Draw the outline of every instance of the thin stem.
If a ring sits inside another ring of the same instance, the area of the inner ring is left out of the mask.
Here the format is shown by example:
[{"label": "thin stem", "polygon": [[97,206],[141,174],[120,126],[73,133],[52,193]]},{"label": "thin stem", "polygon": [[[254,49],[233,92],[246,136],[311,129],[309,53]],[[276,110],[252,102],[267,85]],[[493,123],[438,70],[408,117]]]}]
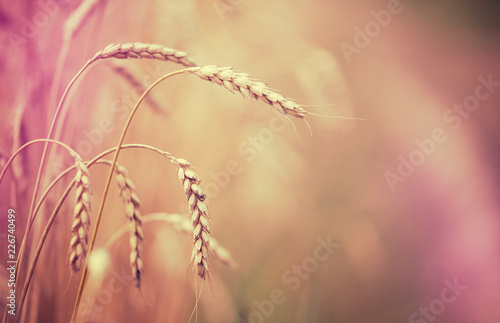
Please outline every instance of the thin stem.
[{"label": "thin stem", "polygon": [[[65,90],[62,96],[57,108],[53,119],[52,120],[47,137],[47,139],[51,139],[55,130],[55,126],[58,120],[63,106],[69,91],[78,78],[96,59],[94,58],[89,60],[73,78],[68,85]],[[31,203],[30,205],[29,218],[33,217],[32,216],[34,206],[38,192],[39,187],[41,178],[44,168],[47,155],[48,142],[44,147],[41,160],[38,171]]]},{"label": "thin stem", "polygon": [[67,149],[71,154],[74,154],[79,155],[73,149],[64,143],[61,142],[56,140],[51,139],[47,139],[41,138],[42,139],[37,139],[30,141],[26,143],[15,151],[8,160],[0,173],[0,183],[2,182],[3,178],[4,177],[7,170],[9,168],[13,161],[23,150],[36,143],[44,142],[48,145],[50,143],[52,143],[60,145]]},{"label": "thin stem", "polygon": [[160,78],[148,87],[137,101],[128,118],[122,131],[122,133],[118,142],[114,157],[108,175],[97,216],[92,236],[88,249],[88,255],[86,258],[80,283],[71,320],[72,323],[76,321],[79,306],[83,292],[83,290],[88,270],[88,262],[89,256],[92,251],[96,238],[106,199],[109,189],[114,169],[116,165],[121,147],[123,143],[126,133],[139,106],[149,92],[157,85],[164,80],[172,76],[179,74],[184,73],[185,69],[183,69],[168,74]]},{"label": "thin stem", "polygon": [[73,180],[67,188],[58,202],[54,210],[51,215],[37,246],[35,253],[34,258],[32,262],[27,275],[25,284],[24,284],[19,304],[19,312],[22,316],[22,310],[27,293],[29,287],[31,282],[35,267],[41,252],[43,246],[57,214],[67,196],[75,184],[75,180]]},{"label": "thin stem", "polygon": [[[54,75],[53,81],[51,87],[49,98],[49,110],[55,105],[58,92],[61,81],[63,69],[65,64],[67,55],[69,51],[71,41],[66,39],[65,39],[60,50]],[[49,114],[53,111],[51,110]]]},{"label": "thin stem", "polygon": [[[24,284],[19,304],[19,312],[22,316],[22,305],[23,305],[39,258],[47,237],[61,207],[75,183],[74,179],[68,186],[55,208],[47,223],[36,250],[28,272],[25,285]],[[35,209],[34,216],[35,219],[37,213],[41,206],[41,205],[57,182],[63,178],[69,172],[77,166],[73,165],[61,173],[48,187],[41,197]],[[172,162],[174,160],[170,154],[152,146],[140,144],[127,144],[122,146],[122,149],[139,148],[150,150],[159,154],[167,158]],[[91,167],[94,163],[102,162],[99,160],[108,154],[116,151],[117,147],[114,147],[99,154],[86,164],[87,167]],[[108,161],[101,161],[105,163],[112,164]],[[38,141],[42,141],[46,139],[41,139]]]},{"label": "thin stem", "polygon": [[[6,171],[13,161],[16,156],[20,154],[23,150],[31,145],[36,143],[45,142],[46,147],[51,143],[60,145],[69,151],[71,155],[79,156],[74,150],[67,145],[61,142],[55,140],[47,139],[36,139],[25,144],[21,147],[10,157],[0,175],[0,183]],[[28,221],[24,237],[21,240],[21,244],[16,262],[16,265],[14,274],[16,277],[16,281],[19,281],[21,266],[20,267],[25,252],[27,241],[28,234],[31,229],[33,222],[35,216],[28,218]]]},{"label": "thin stem", "polygon": [[[61,142],[55,140],[47,139],[36,139],[25,144],[16,151],[9,159],[2,170],[0,174],[0,182],[1,182],[7,170],[13,161],[16,156],[20,154],[23,150],[31,145],[36,143],[45,142],[46,146],[51,143],[57,144],[67,149],[70,153],[74,155],[79,155],[67,145]],[[16,281],[19,281],[21,264],[25,251],[27,242],[27,238],[32,226],[34,219],[34,214],[33,217],[29,217],[26,228],[25,233],[21,242],[18,255],[16,262],[15,272],[14,273],[16,277]]]},{"label": "thin stem", "polygon": [[[53,119],[48,132],[47,139],[51,139],[57,123],[61,109],[69,92],[69,91],[78,78],[96,59],[94,58],[89,60],[73,78],[68,85],[65,90],[62,96],[57,108]],[[47,157],[49,142],[45,143],[37,175],[35,182],[34,189],[30,205],[30,209],[28,215],[28,223],[32,223],[32,220],[34,216],[34,208],[39,188],[42,175]],[[18,263],[16,267],[16,271],[19,268],[22,261],[22,249],[18,256]],[[24,236],[26,240],[28,237],[28,227],[27,225]]]}]

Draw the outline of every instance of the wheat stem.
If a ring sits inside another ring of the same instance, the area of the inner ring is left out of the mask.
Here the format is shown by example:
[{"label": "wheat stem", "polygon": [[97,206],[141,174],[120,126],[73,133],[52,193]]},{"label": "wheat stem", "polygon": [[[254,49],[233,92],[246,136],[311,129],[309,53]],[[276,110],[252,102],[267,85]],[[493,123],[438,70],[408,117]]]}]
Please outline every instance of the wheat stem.
[{"label": "wheat stem", "polygon": [[[126,133],[137,110],[140,104],[148,93],[157,85],[164,80],[174,75],[180,74],[184,72],[184,70],[180,70],[168,74],[160,78],[150,85],[137,101],[128,118],[123,129],[119,140],[117,146],[109,173],[105,185],[96,219],[96,223],[93,232],[89,247],[89,254],[92,250],[94,245],[103,211],[106,199],[113,173],[113,170],[116,165],[120,150],[124,140]],[[88,270],[87,261],[86,261],[79,287],[71,321],[71,322],[75,322],[77,316],[79,304],[80,302]]]},{"label": "wheat stem", "polygon": [[[112,44],[108,46],[103,50],[98,52],[93,58],[87,61],[70,82],[66,88],[57,107],[48,132],[47,139],[51,139],[54,134],[55,128],[58,121],[62,114],[63,122],[67,111],[63,109],[64,103],[69,92],[75,82],[92,63],[100,59],[113,57],[120,58],[149,58],[174,61],[185,66],[196,66],[196,64],[189,60],[186,53],[165,47],[160,45],[137,43],[128,43],[126,44]],[[43,150],[41,159],[36,179],[28,216],[28,222],[32,220],[35,203],[37,197],[41,179],[47,157],[48,143],[46,143]]]},{"label": "wheat stem", "polygon": [[[65,144],[54,140],[44,139],[38,139],[24,145],[18,150],[19,152],[26,147],[36,142],[56,143],[66,148],[75,159],[75,166],[78,171],[74,181],[81,184],[80,189],[77,193],[77,199],[79,203],[86,204],[81,208],[90,210],[87,205],[89,204],[88,192],[90,188],[88,180],[88,171],[79,154],[77,153]],[[82,224],[82,231],[79,224],[76,228],[80,231],[78,233],[80,238],[84,240],[85,234],[85,230],[89,220],[89,214],[83,214],[83,212],[75,212]],[[27,278],[23,288],[19,305],[19,312],[21,313],[23,303],[27,293],[34,270],[34,266],[29,269]],[[22,256],[25,250],[26,242],[28,236],[24,236],[21,242],[21,246],[19,251],[15,274],[17,279],[20,275],[21,261]],[[27,223],[27,232],[29,232],[33,223],[32,221]],[[46,237],[42,233],[42,238],[39,243],[40,247],[44,242]],[[81,244],[75,244],[75,248],[79,246],[81,247]],[[58,212],[60,206],[54,212]],[[79,254],[80,256],[84,254],[84,252]],[[69,189],[65,194],[69,193]],[[12,156],[18,155],[16,154]]]},{"label": "wheat stem", "polygon": [[[55,140],[47,139],[37,139],[29,142],[25,144],[16,150],[11,156],[5,165],[0,174],[0,184],[6,172],[6,171],[12,163],[16,156],[20,154],[23,150],[35,143],[45,142],[45,146],[51,143],[60,145],[69,151],[71,155],[75,156],[75,158],[79,156],[74,150],[67,145],[61,142]],[[34,219],[34,215],[33,217],[29,217],[27,223],[24,235],[21,240],[21,244],[19,249],[18,256],[16,262],[15,272],[16,280],[19,285],[20,271],[23,257],[24,257],[27,241]]]},{"label": "wheat stem", "polygon": [[[39,258],[47,237],[62,205],[75,184],[74,178],[62,195],[55,208],[48,220],[38,244],[34,254],[34,257],[30,265],[19,304],[21,308],[25,300]],[[41,196],[35,208],[33,220],[34,220],[42,204],[54,186],[66,175],[71,171],[76,168],[76,164],[66,169],[53,180]],[[152,146],[141,144],[124,144],[120,149],[128,149],[139,148],[153,151],[170,160],[174,165],[178,166],[177,159],[169,153]],[[10,157],[0,175],[0,182],[8,167],[16,156],[26,148],[34,143],[47,142],[57,142],[53,140],[42,139],[38,139],[27,143],[21,147]],[[105,156],[117,150],[117,147],[113,147],[99,154],[86,164],[87,168],[91,167],[94,163],[105,163],[110,164],[112,162],[100,160]],[[221,261],[233,266],[236,263],[227,258],[228,253],[227,250],[218,248],[211,246],[220,252],[213,251],[216,255],[220,255]],[[191,231],[188,224],[187,231]],[[25,243],[24,238],[21,243]],[[216,241],[212,242],[216,245]],[[16,269],[20,267],[16,266]]]}]

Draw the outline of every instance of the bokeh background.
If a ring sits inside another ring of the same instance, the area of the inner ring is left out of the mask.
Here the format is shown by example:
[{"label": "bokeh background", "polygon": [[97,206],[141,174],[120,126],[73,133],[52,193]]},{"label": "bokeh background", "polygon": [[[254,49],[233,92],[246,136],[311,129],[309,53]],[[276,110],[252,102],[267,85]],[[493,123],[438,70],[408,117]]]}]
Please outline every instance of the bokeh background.
[{"label": "bokeh background", "polygon": [[[274,89],[304,105],[304,109],[319,114],[362,118],[366,121],[307,116],[313,135],[301,120],[280,124],[270,106],[234,95],[217,86],[188,75],[176,76],[157,87],[150,95],[157,104],[145,101],[135,118],[124,142],[150,144],[193,163],[209,196],[213,236],[230,251],[238,266],[232,269],[211,258],[212,290],[205,281],[197,312],[197,322],[499,322],[500,281],[499,126],[500,74],[499,5],[492,1],[294,1],[228,0],[97,1],[93,10],[76,29],[66,55],[61,55],[68,18],[82,3],[78,1],[21,1],[0,3],[2,55],[0,60],[1,164],[24,142],[46,136],[54,108],[49,100],[58,64],[62,64],[57,99],[83,63],[110,43],[136,41],[159,44],[185,51],[199,64],[231,66],[269,84]],[[196,301],[196,283],[189,266],[191,240],[165,223],[144,224],[144,273],[141,294],[128,278],[128,240],[125,235],[109,248],[103,246],[126,221],[117,190],[112,185],[97,240],[99,272],[90,277],[84,297],[81,322],[188,322]],[[126,117],[141,92],[115,71],[117,65],[126,69],[146,86],[165,73],[180,68],[171,63],[144,59],[99,61],[74,88],[62,138],[87,160],[106,149],[115,146]],[[70,275],[68,256],[73,199],[69,198],[59,215],[38,265],[23,316],[25,322],[68,322],[71,315],[80,275]],[[119,162],[129,170],[142,202],[142,213],[185,213],[187,203],[172,164],[148,151],[122,151]],[[7,294],[6,249],[7,208],[16,208],[18,243],[23,235],[42,148],[42,144],[24,151],[0,185],[1,293],[0,308],[3,312]],[[42,209],[29,240],[32,250],[65,185],[59,184]],[[107,172],[105,165],[92,166],[93,208],[96,212]],[[63,150],[59,150],[44,174],[44,185],[72,162]],[[473,112],[459,112],[456,104],[472,104]],[[431,141],[437,128],[439,142]],[[329,242],[331,249],[317,249]],[[487,88],[483,80],[493,80]]]}]

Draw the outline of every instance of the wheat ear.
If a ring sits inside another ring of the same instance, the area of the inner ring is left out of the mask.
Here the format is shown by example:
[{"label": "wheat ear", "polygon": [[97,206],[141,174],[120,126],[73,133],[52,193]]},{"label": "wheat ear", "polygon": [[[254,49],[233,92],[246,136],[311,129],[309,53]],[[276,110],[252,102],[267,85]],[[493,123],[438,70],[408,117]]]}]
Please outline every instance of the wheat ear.
[{"label": "wheat ear", "polygon": [[144,58],[154,59],[173,62],[188,67],[198,66],[187,57],[187,53],[160,45],[156,44],[150,44],[138,42],[134,42],[132,43],[116,43],[108,45],[106,48],[98,52],[91,60],[92,61],[105,58],[121,58],[119,59],[133,58],[137,59]]},{"label": "wheat ear", "polygon": [[90,215],[91,211],[90,202],[90,188],[89,173],[88,169],[79,156],[74,155],[75,159],[75,164],[77,171],[75,178],[76,192],[76,203],[74,211],[73,223],[71,228],[72,234],[70,245],[70,265],[73,272],[78,272],[87,254],[88,238],[90,223]]},{"label": "wheat ear", "polygon": [[244,98],[254,98],[262,101],[276,108],[285,114],[289,114],[297,118],[302,119],[306,116],[307,112],[292,100],[286,98],[272,90],[264,83],[251,79],[247,73],[242,73],[234,71],[229,67],[221,67],[210,65],[209,66],[188,68],[183,71],[186,73],[192,73],[203,79],[224,87],[233,93],[235,90],[241,93]]},{"label": "wheat ear", "polygon": [[141,275],[143,271],[142,250],[142,241],[144,238],[142,227],[142,222],[141,215],[139,211],[140,205],[140,201],[136,193],[136,188],[128,175],[128,171],[123,166],[117,165],[115,169],[117,183],[120,190],[120,195],[125,206],[126,215],[129,221],[130,241],[131,252],[130,257],[130,264],[133,276],[136,282],[136,286],[140,288]]},{"label": "wheat ear", "polygon": [[203,279],[205,279],[208,272],[208,252],[210,243],[209,212],[207,207],[204,202],[206,195],[199,185],[201,181],[200,177],[193,171],[190,163],[183,159],[176,159],[178,166],[178,177],[184,188],[184,190],[188,198],[189,208],[192,222],[193,248],[191,259],[193,263],[193,269],[197,269],[198,275]]}]

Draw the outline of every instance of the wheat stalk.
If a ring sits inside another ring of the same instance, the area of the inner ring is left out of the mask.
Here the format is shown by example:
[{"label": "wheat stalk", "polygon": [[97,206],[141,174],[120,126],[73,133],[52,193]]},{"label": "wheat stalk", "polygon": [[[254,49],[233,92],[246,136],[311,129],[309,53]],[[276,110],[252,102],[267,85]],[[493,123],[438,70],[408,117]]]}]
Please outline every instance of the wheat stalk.
[{"label": "wheat stalk", "polygon": [[121,59],[132,58],[136,59],[145,58],[169,61],[188,67],[198,66],[188,58],[185,52],[163,46],[156,44],[150,44],[138,42],[134,42],[132,43],[116,43],[108,45],[106,48],[98,52],[90,61],[107,58],[117,58]]},{"label": "wheat stalk", "polygon": [[[121,76],[125,80],[126,80],[133,89],[141,93],[145,91],[146,88],[132,72],[128,68],[124,66],[120,66],[113,63],[109,64],[110,68],[117,74]],[[168,112],[162,108],[160,104],[156,101],[152,95],[145,98],[154,111],[160,113],[165,114]]]},{"label": "wheat stalk", "polygon": [[70,48],[72,39],[76,33],[87,19],[89,18],[101,2],[106,2],[102,0],[83,0],[79,5],[69,16],[64,23],[63,28],[63,40],[56,66],[50,92],[47,112],[52,114],[52,109],[55,108],[56,98],[58,93],[64,67]]},{"label": "wheat stalk", "polygon": [[141,258],[142,254],[142,241],[144,238],[142,227],[142,222],[141,215],[139,211],[140,205],[140,201],[136,193],[136,188],[128,175],[128,171],[123,166],[117,165],[115,169],[117,183],[120,190],[120,195],[125,205],[126,215],[129,221],[130,239],[131,252],[130,257],[130,264],[133,276],[136,281],[136,285],[139,289],[143,267],[143,263]]},{"label": "wheat stalk", "polygon": [[271,89],[264,83],[251,79],[247,73],[234,72],[230,67],[221,67],[210,65],[209,66],[188,68],[183,71],[186,73],[192,73],[203,79],[224,87],[233,93],[235,90],[241,93],[244,98],[254,98],[262,101],[276,108],[285,114],[289,114],[302,120],[308,112],[306,111],[293,101],[284,97]]},{"label": "wheat stalk", "polygon": [[193,262],[193,269],[197,269],[198,275],[204,280],[208,271],[208,251],[210,247],[210,235],[209,220],[210,220],[208,208],[204,202],[206,195],[199,185],[201,181],[200,177],[193,171],[190,163],[183,159],[177,159],[178,169],[178,178],[181,183],[188,198],[189,208],[191,214],[193,241],[193,249],[191,257],[191,261]]},{"label": "wheat stalk", "polygon": [[75,178],[76,192],[76,204],[74,210],[74,214],[72,228],[71,226],[72,236],[70,242],[70,265],[73,272],[77,272],[80,270],[82,263],[86,256],[87,252],[91,208],[90,207],[90,188],[89,173],[88,169],[79,156],[75,155],[75,164],[77,171]]}]

